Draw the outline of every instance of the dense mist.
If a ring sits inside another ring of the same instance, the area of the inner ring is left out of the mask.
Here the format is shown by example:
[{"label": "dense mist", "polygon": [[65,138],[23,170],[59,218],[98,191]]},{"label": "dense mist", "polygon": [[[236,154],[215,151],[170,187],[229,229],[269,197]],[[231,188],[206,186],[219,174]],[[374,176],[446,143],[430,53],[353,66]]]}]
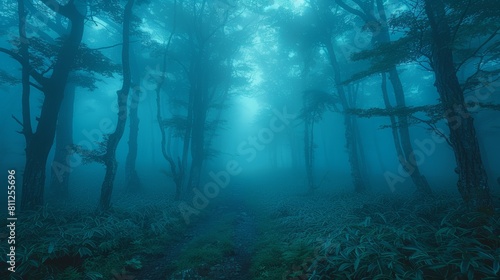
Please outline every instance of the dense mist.
[{"label": "dense mist", "polygon": [[0,120],[0,168],[9,184],[1,196],[6,203],[0,211],[7,219],[7,232],[2,235],[2,272],[6,279],[377,279],[495,279],[500,277],[500,168],[500,60],[500,6],[497,1],[437,0],[408,1],[384,0],[295,0],[291,1],[215,0],[86,0],[69,1],[3,1],[0,37]]}]

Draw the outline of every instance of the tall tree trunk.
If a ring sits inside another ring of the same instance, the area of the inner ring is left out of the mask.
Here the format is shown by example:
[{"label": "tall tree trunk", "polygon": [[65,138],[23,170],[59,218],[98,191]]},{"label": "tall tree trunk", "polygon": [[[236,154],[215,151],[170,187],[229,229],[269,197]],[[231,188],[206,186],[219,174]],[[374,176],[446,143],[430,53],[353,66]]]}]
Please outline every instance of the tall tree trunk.
[{"label": "tall tree trunk", "polygon": [[[161,135],[161,149],[163,157],[168,161],[175,186],[175,198],[176,200],[180,199],[185,175],[185,166],[183,163],[187,155],[187,149],[183,148],[182,162],[179,156],[177,164],[170,152],[170,147],[172,135],[172,132],[169,131],[167,136],[166,126],[163,123],[163,119],[161,107],[161,89],[165,81],[167,64],[167,54],[174,34],[175,34],[177,19],[177,1],[174,1],[174,10],[173,25],[174,27],[169,37],[163,58],[162,65],[162,76],[156,87],[156,99],[157,119]],[[184,142],[185,143],[188,136],[185,135]],[[188,113],[189,111],[190,105],[188,105]],[[186,132],[190,131],[187,127]]]},{"label": "tall tree trunk", "polygon": [[[409,174],[418,191],[422,193],[430,193],[431,190],[426,179],[421,173],[417,164],[411,164],[414,160],[413,149],[411,143],[411,139],[409,131],[408,116],[401,116],[391,120],[392,131],[394,140],[398,140],[395,145],[399,161]],[[387,25],[387,20],[382,0],[371,1],[371,3],[362,4],[361,2],[355,1],[361,10],[356,9],[346,4],[341,0],[336,0],[337,4],[350,13],[354,14],[364,21],[367,27],[373,32],[374,36],[372,42],[373,46],[379,43],[386,43],[390,42],[390,34]],[[390,81],[392,85],[396,99],[396,106],[401,107],[406,106],[404,92],[396,67],[392,67],[388,72]],[[380,19],[376,19],[374,5],[375,3]],[[398,136],[393,134],[399,134]]]},{"label": "tall tree trunk", "polygon": [[189,187],[192,188],[199,187],[204,158],[205,158],[205,133],[206,111],[206,106],[204,98],[206,94],[206,89],[203,88],[204,84],[200,82],[197,87],[193,101],[193,121],[192,126],[191,149],[192,162],[190,172],[189,183]]},{"label": "tall tree trunk", "polygon": [[[357,153],[359,161],[360,176],[363,185],[366,190],[369,187],[364,179],[368,177],[366,160],[364,146],[362,140],[361,135],[358,124],[358,118],[354,116],[350,119],[352,120],[352,125],[353,137],[358,140],[356,141],[357,145]],[[349,95],[350,98],[349,103],[350,108],[356,108],[357,104],[357,93],[358,87],[353,90],[351,85],[351,89]]]},{"label": "tall tree trunk", "polygon": [[[344,120],[345,132],[346,148],[351,168],[351,175],[353,182],[354,188],[356,192],[362,192],[366,190],[362,177],[361,172],[358,151],[358,147],[356,133],[354,133],[353,120],[355,116],[346,113],[343,114]],[[330,63],[334,71],[334,79],[338,95],[345,113],[350,108],[344,88],[342,84],[340,67],[337,60],[331,41],[326,41],[324,44],[329,56]]]},{"label": "tall tree trunk", "polygon": [[135,87],[132,92],[129,115],[129,139],[128,144],[129,148],[126,160],[125,167],[125,189],[128,191],[136,191],[140,189],[141,185],[139,177],[137,173],[136,167],[136,163],[138,148],[139,121],[138,112],[140,89]]},{"label": "tall tree trunk", "polygon": [[[314,145],[313,132],[313,127],[314,121],[312,117],[312,113],[305,111],[304,122],[304,155],[307,181],[308,185],[308,191],[312,193],[315,189],[314,185],[313,164],[313,154],[314,150],[313,145]],[[307,103],[306,96],[304,96],[304,108],[307,108]]]},{"label": "tall tree trunk", "polygon": [[123,42],[122,53],[123,81],[122,88],[117,91],[118,107],[118,114],[116,130],[105,139],[106,143],[106,152],[103,156],[103,159],[106,170],[105,176],[101,188],[101,192],[100,201],[98,207],[98,212],[107,211],[110,207],[111,197],[113,189],[114,180],[116,175],[117,166],[116,155],[116,148],[123,135],[127,118],[127,102],[131,84],[130,59],[129,55],[130,51],[130,26],[132,14],[132,9],[134,4],[134,0],[128,0],[125,6],[123,22]]},{"label": "tall tree trunk", "polygon": [[51,168],[51,190],[56,198],[67,198],[69,195],[69,179],[72,169],[70,159],[72,153],[73,137],[73,118],[75,93],[76,85],[70,82],[65,91],[65,97],[62,103],[58,119],[56,131],[56,138],[55,153]]},{"label": "tall tree trunk", "polygon": [[80,14],[72,2],[63,6],[48,0],[43,1],[50,8],[68,18],[71,23],[71,29],[59,52],[50,78],[43,80],[42,89],[45,98],[44,99],[36,131],[27,143],[26,150],[26,161],[23,179],[22,189],[21,206],[23,210],[30,210],[42,206],[44,193],[46,163],[49,152],[53,144],[55,134],[58,115],[60,108],[69,74],[73,66],[78,49],[82,39],[84,27],[84,15]]},{"label": "tall tree trunk", "polygon": [[[391,116],[391,125],[393,134],[399,134],[399,137],[394,136],[395,144],[399,162],[409,174],[416,188],[419,193],[428,194],[432,192],[427,180],[421,173],[418,164],[416,164],[413,151],[409,129],[408,116],[397,116],[395,120]],[[389,69],[389,80],[391,83],[394,93],[397,107],[406,107],[405,94],[398,72],[395,66],[394,66]],[[388,43],[391,41],[388,27],[387,18],[384,5],[382,0],[377,0],[376,2],[381,22],[379,32],[377,36],[375,36],[373,43]],[[387,110],[392,107],[387,99],[387,101],[385,101]],[[383,79],[385,79],[385,73],[383,73]]]},{"label": "tall tree trunk", "polygon": [[482,160],[472,116],[469,114],[464,101],[464,94],[457,77],[453,59],[452,47],[453,43],[450,28],[446,14],[444,4],[441,0],[425,0],[425,10],[430,23],[432,34],[432,57],[431,61],[433,69],[435,73],[435,84],[438,91],[450,132],[450,140],[454,153],[457,165],[456,170],[458,174],[458,190],[465,202],[476,210],[489,211],[493,211],[491,195],[487,181],[487,175]]}]

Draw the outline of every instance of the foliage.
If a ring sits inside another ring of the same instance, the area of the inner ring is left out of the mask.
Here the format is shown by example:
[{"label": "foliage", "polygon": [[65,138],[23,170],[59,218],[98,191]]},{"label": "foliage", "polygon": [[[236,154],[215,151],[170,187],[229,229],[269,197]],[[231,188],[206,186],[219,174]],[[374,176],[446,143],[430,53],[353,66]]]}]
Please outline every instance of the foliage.
[{"label": "foliage", "polygon": [[[57,275],[55,279],[111,279],[114,272],[124,269],[131,271],[141,270],[143,266],[143,258],[163,251],[167,243],[172,241],[181,227],[172,209],[167,207],[144,207],[136,209],[116,210],[109,214],[97,216],[90,212],[84,212],[80,210],[58,209],[46,206],[37,211],[26,212],[22,214],[24,223],[20,224],[18,230],[23,233],[16,241],[22,245],[17,247],[16,256],[16,275],[25,279],[54,279],[46,277],[50,275]],[[3,246],[1,261],[6,261],[5,257],[7,253]]]},{"label": "foliage", "polygon": [[500,213],[492,215],[471,211],[463,206],[460,198],[446,194],[436,194],[432,197],[413,197],[393,195],[375,196],[371,195],[365,197],[336,195],[335,199],[316,196],[310,199],[319,205],[313,206],[303,200],[285,201],[264,210],[269,215],[261,221],[262,236],[252,259],[252,272],[255,279],[423,279],[496,279],[500,276]]},{"label": "foliage", "polygon": [[450,279],[466,277],[470,279],[494,279],[500,275],[499,256],[500,234],[500,215],[488,216],[482,213],[470,212],[463,208],[458,201],[433,200],[427,201],[410,201],[410,203],[399,203],[393,200],[384,200],[377,203],[367,205],[355,212],[350,222],[332,234],[328,239],[328,245],[320,249],[316,259],[316,265],[309,269],[309,273],[324,275],[335,278],[345,278],[354,279],[366,277],[373,279],[407,279],[442,278]]},{"label": "foliage", "polygon": [[[496,0],[471,1],[467,0],[451,1],[445,0],[446,11],[446,18],[452,31],[453,51],[456,71],[464,71],[464,78],[461,82],[463,90],[472,90],[481,85],[479,79],[485,76],[497,78],[500,73],[497,68],[500,52],[500,45],[493,39],[498,37],[500,27],[498,19],[499,6]],[[367,69],[352,76],[346,83],[361,79],[374,74],[387,71],[392,67],[409,63],[416,63],[431,71],[430,62],[432,55],[432,44],[430,26],[424,12],[423,1],[413,3],[400,11],[394,12],[385,24],[392,31],[403,35],[390,42],[376,44],[374,48],[353,54],[352,60],[367,60],[372,63]],[[470,71],[465,71],[464,65],[469,66]]]},{"label": "foliage", "polygon": [[328,110],[339,111],[335,104],[338,103],[338,97],[332,94],[319,90],[307,90],[303,92],[303,96],[304,104],[301,113],[300,117],[314,122],[321,120],[323,113]]}]

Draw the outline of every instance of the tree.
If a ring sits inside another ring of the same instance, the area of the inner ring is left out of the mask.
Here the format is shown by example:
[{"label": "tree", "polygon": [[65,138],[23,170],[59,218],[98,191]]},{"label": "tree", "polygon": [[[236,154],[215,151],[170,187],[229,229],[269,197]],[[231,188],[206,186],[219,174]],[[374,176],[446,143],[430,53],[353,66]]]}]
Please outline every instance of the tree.
[{"label": "tree", "polygon": [[98,211],[107,211],[110,207],[111,197],[113,189],[114,180],[116,175],[117,166],[116,155],[116,148],[123,135],[127,118],[127,104],[129,92],[131,87],[130,52],[130,31],[132,12],[135,0],[128,0],[124,8],[123,21],[123,30],[122,34],[123,38],[122,52],[121,56],[123,73],[123,80],[121,89],[117,91],[118,110],[116,127],[114,132],[106,137],[104,145],[105,145],[105,152],[102,156],[102,160],[105,166],[106,170],[105,176],[101,188],[101,192],[100,201],[98,207]]},{"label": "tree", "polygon": [[340,16],[334,14],[329,10],[329,6],[326,2],[320,1],[314,1],[304,17],[307,17],[306,23],[301,27],[305,29],[301,32],[308,35],[305,39],[313,48],[322,47],[325,52],[326,59],[333,71],[333,81],[336,92],[338,103],[342,106],[344,114],[343,115],[345,128],[344,135],[346,143],[346,148],[351,169],[351,175],[355,191],[360,192],[367,190],[362,177],[361,165],[361,161],[359,153],[362,150],[355,118],[357,117],[346,113],[352,108],[354,102],[348,102],[352,99],[347,95],[343,81],[341,67],[337,57],[333,42],[334,38],[343,34],[346,29]]},{"label": "tree", "polygon": [[[418,191],[424,194],[430,194],[431,190],[426,178],[421,173],[418,164],[412,164],[414,155],[409,128],[409,123],[408,116],[403,115],[395,117],[390,116],[392,134],[399,162],[409,174]],[[373,47],[391,42],[390,36],[384,4],[382,0],[370,1],[354,1],[358,7],[358,9],[348,5],[343,0],[336,0],[336,3],[346,11],[360,18],[365,24],[364,28],[373,33],[372,43]],[[387,109],[393,108],[389,101],[387,86],[387,74],[389,74],[389,80],[392,86],[395,96],[397,107],[406,107],[404,90],[395,64],[391,64],[381,71],[382,77],[382,81],[381,85],[383,94],[384,102]]]},{"label": "tree", "polygon": [[457,165],[458,181],[457,185],[460,193],[465,202],[475,209],[486,211],[493,211],[492,201],[487,180],[487,175],[482,160],[473,120],[469,113],[465,103],[463,90],[456,75],[456,70],[453,58],[453,35],[443,0],[425,0],[425,9],[432,32],[431,37],[432,49],[431,64],[435,74],[435,84],[439,94],[449,129],[449,139],[452,145]]},{"label": "tree", "polygon": [[[21,31],[21,42],[22,53],[18,54],[9,50],[1,49],[1,51],[8,54],[22,64],[23,70],[23,131],[26,141],[26,160],[22,186],[21,207],[25,210],[31,210],[43,205],[46,163],[48,155],[53,143],[55,134],[58,115],[63,97],[69,74],[73,68],[74,64],[83,35],[85,14],[72,2],[62,5],[54,1],[42,0],[43,4],[53,12],[68,19],[71,24],[69,34],[65,37],[59,50],[54,64],[51,68],[51,77],[45,77],[43,73],[38,72],[28,58],[27,49],[28,45],[25,31]],[[29,109],[29,91],[26,87],[27,83],[41,91],[44,95],[40,116],[37,118],[38,124],[34,133],[31,126]],[[19,9],[20,23],[20,30],[24,30],[26,21],[24,8],[21,4]],[[38,84],[30,83],[26,76],[27,72]]]},{"label": "tree", "polygon": [[320,120],[321,120],[323,113],[327,110],[334,110],[335,106],[335,101],[337,98],[332,95],[322,91],[316,90],[308,90],[303,92],[303,106],[301,116],[304,122],[304,150],[306,171],[308,182],[308,186],[309,192],[313,192],[317,187],[314,182],[314,152],[315,148],[314,137],[314,124]]},{"label": "tree", "polygon": [[[192,3],[180,2],[176,5],[177,20],[175,25],[176,43],[172,45],[168,53],[168,59],[179,68],[170,67],[170,69],[176,69],[182,73],[178,79],[183,83],[181,94],[187,90],[187,94],[170,98],[183,106],[183,112],[178,112],[168,117],[164,116],[158,116],[164,118],[160,123],[167,125],[171,132],[176,132],[182,142],[182,151],[177,162],[168,160],[171,167],[173,162],[179,165],[173,176],[179,176],[184,172],[189,173],[187,180],[183,180],[190,189],[199,186],[203,164],[206,158],[213,154],[210,146],[212,137],[216,129],[223,123],[220,117],[220,110],[224,109],[224,104],[234,83],[234,70],[233,61],[247,33],[246,28],[238,29],[236,25],[241,14],[233,6],[228,6],[221,10],[216,4],[208,1],[196,1]],[[180,94],[172,91],[171,95]],[[182,132],[179,136],[179,127]],[[188,155],[192,156],[190,162]]]},{"label": "tree", "polygon": [[[132,192],[141,189],[141,183],[136,168],[136,164],[138,149],[139,121],[138,110],[140,100],[141,90],[137,80],[132,89],[132,93],[130,97],[129,114],[129,127],[128,146],[129,148],[125,164],[125,189]],[[134,80],[134,75],[131,74],[131,79]]]}]

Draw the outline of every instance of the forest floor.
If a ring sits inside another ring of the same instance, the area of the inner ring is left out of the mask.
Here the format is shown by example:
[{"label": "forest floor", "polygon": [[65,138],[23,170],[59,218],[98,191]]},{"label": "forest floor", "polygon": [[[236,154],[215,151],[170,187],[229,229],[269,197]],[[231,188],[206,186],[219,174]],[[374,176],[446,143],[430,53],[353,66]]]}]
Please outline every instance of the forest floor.
[{"label": "forest floor", "polygon": [[[166,279],[165,275],[170,279],[251,279],[250,266],[254,245],[258,239],[258,227],[255,215],[245,202],[232,191],[223,200],[215,202],[215,206],[203,213],[186,228],[182,238],[165,249],[165,254],[160,257],[156,257],[146,261],[147,265],[134,277],[144,280]],[[214,249],[222,249],[223,255],[218,255],[214,252],[206,251],[199,247],[207,247],[214,244],[213,248],[206,248],[207,250]],[[180,265],[186,269],[176,272],[176,264],[180,260],[188,262]],[[201,256],[196,254],[207,254],[207,256]],[[215,256],[220,259],[209,259]],[[232,247],[226,250],[225,246]]]},{"label": "forest floor", "polygon": [[[500,204],[494,213],[479,213],[466,208],[459,197],[451,193],[437,193],[431,197],[395,194],[355,194],[347,190],[334,192],[321,187],[313,195],[281,190],[271,192],[262,187],[252,188],[250,182],[235,182],[210,201],[210,205],[192,217],[190,225],[186,225],[175,202],[167,196],[135,197],[117,197],[111,213],[96,216],[87,203],[83,205],[72,204],[47,207],[35,212],[25,213],[19,226],[16,276],[10,273],[10,279],[92,280],[106,279],[123,280],[211,280],[228,279],[249,280],[354,279],[382,277],[386,279],[500,279]],[[5,261],[5,248],[1,247],[1,261]],[[9,279],[4,273],[2,269],[0,279]]]},{"label": "forest floor", "polygon": [[[239,279],[243,280],[258,279],[286,279],[286,275],[296,273],[297,267],[310,261],[315,248],[321,244],[329,231],[339,227],[351,209],[357,207],[370,199],[369,195],[333,194],[318,193],[313,195],[293,194],[287,195],[253,191],[249,192],[240,186],[233,187],[214,201],[214,205],[202,214],[186,228],[182,238],[165,249],[165,255],[144,261],[147,263],[135,277],[142,280],[166,279]],[[223,254],[217,254],[210,249],[221,250]],[[231,249],[225,250],[227,244]]]}]

